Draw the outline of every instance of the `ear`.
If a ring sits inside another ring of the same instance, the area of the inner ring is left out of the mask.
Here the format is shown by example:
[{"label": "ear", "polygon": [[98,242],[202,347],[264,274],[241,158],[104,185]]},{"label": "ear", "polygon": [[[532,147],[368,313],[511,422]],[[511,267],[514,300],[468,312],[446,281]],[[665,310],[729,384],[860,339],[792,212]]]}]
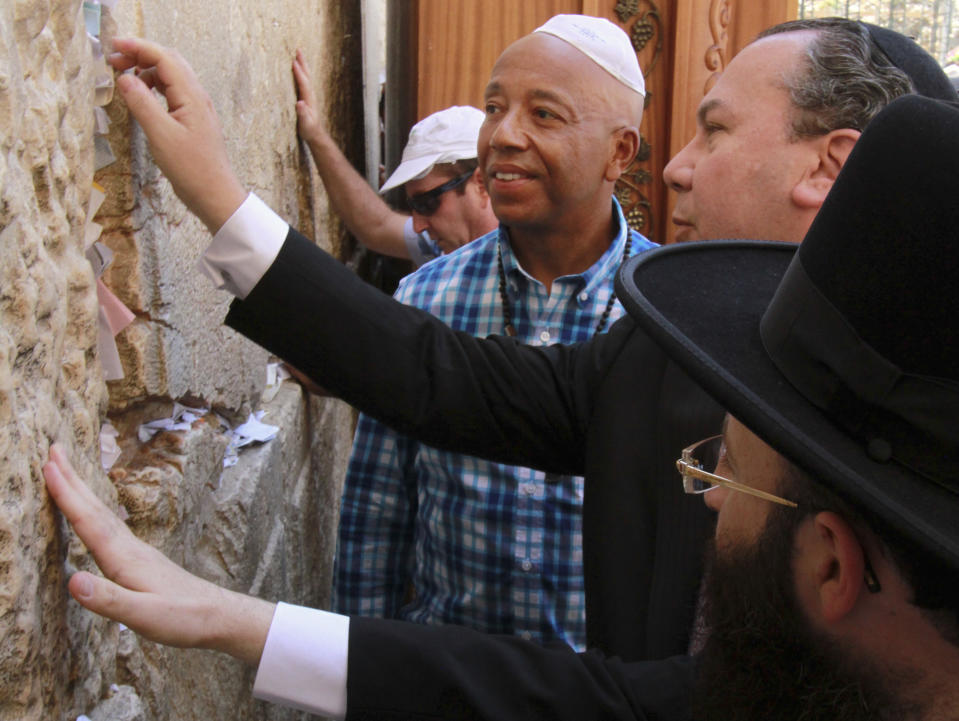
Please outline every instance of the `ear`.
[{"label": "ear", "polygon": [[805,601],[810,615],[818,618],[825,624],[836,624],[852,612],[864,591],[865,555],[861,544],[851,525],[842,517],[836,513],[824,511],[816,514],[810,523],[803,524],[797,539],[798,556],[796,562],[798,592]]},{"label": "ear", "polygon": [[832,186],[839,172],[845,163],[853,147],[861,134],[857,129],[841,128],[811,140],[817,153],[797,184],[793,188],[792,199],[795,204],[802,208],[818,210]]},{"label": "ear", "polygon": [[475,191],[477,192],[481,207],[485,208],[489,200],[489,198],[481,170],[478,166],[472,178],[468,181]]},{"label": "ear", "polygon": [[467,182],[468,192],[475,194],[475,206],[481,210],[485,210],[489,204],[489,193],[486,192],[486,185],[483,181],[483,174],[478,167],[472,177]]},{"label": "ear", "polygon": [[610,154],[603,180],[614,182],[622,175],[636,157],[640,147],[640,133],[637,127],[628,126],[617,129],[610,138]]}]

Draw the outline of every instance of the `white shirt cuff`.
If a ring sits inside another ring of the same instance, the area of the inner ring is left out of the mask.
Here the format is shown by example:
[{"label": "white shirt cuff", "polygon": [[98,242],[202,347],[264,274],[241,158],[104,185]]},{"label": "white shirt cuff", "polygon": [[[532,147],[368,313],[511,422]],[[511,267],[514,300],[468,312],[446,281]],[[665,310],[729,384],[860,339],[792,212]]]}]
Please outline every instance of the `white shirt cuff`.
[{"label": "white shirt cuff", "polygon": [[226,290],[241,299],[245,298],[274,262],[287,235],[290,226],[251,192],[241,205],[218,231],[203,256],[198,262],[198,269],[213,281],[217,288]]},{"label": "white shirt cuff", "polygon": [[349,617],[294,605],[279,603],[276,608],[256,676],[253,692],[256,698],[336,719],[345,719],[349,621]]}]

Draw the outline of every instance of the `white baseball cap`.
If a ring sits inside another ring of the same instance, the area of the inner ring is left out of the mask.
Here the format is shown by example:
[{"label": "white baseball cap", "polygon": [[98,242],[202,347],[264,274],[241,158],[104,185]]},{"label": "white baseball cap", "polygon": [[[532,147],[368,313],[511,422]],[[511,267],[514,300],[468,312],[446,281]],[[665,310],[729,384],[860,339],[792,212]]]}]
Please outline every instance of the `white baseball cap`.
[{"label": "white baseball cap", "polygon": [[477,141],[480,128],[485,118],[485,113],[473,106],[454,106],[432,114],[420,121],[412,128],[399,165],[378,192],[382,193],[428,174],[436,164],[452,163],[460,160],[477,158]]},{"label": "white baseball cap", "polygon": [[534,31],[549,34],[564,40],[586,55],[620,82],[640,95],[645,97],[645,82],[632,43],[624,30],[609,20],[585,15],[561,14],[554,16]]}]

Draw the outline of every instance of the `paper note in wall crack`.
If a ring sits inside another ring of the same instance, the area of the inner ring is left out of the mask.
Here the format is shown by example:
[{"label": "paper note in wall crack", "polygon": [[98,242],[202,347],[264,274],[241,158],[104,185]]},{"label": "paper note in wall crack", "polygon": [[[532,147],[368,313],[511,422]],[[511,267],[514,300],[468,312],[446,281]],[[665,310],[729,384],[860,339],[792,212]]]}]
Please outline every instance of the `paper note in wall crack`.
[{"label": "paper note in wall crack", "polygon": [[194,422],[211,412],[208,408],[193,408],[174,402],[171,417],[162,418],[140,425],[138,429],[138,439],[144,444],[160,431],[178,431],[189,430]]},{"label": "paper note in wall crack", "polygon": [[121,454],[121,450],[117,441],[120,432],[108,422],[101,424],[101,429],[99,435],[99,442],[101,458],[101,465],[104,471],[108,471],[115,463]]}]

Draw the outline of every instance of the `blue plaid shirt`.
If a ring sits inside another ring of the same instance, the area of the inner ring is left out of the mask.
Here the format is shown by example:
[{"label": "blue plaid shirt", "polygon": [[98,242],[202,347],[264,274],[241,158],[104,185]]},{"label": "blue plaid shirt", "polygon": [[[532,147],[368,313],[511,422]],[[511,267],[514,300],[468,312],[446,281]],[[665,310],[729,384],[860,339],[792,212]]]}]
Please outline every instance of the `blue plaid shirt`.
[{"label": "blue plaid shirt", "polygon": [[[542,642],[562,640],[578,651],[585,648],[585,614],[581,526],[583,477],[564,477],[434,449],[395,432],[365,415],[360,416],[343,493],[334,576],[333,609],[345,614],[397,618],[420,623],[454,623],[493,633],[515,634]],[[586,273],[556,278],[550,290],[524,272],[512,255],[507,232],[501,228],[430,262],[402,280],[394,297],[430,312],[454,328],[480,336],[505,332],[497,266],[497,243],[501,245],[513,324],[520,340],[533,345],[586,341],[594,334],[613,289],[613,279],[624,255],[626,232],[632,233],[631,256],[655,245],[627,227],[618,202],[612,201],[620,232],[609,248]],[[625,312],[616,300],[608,324]]]}]

